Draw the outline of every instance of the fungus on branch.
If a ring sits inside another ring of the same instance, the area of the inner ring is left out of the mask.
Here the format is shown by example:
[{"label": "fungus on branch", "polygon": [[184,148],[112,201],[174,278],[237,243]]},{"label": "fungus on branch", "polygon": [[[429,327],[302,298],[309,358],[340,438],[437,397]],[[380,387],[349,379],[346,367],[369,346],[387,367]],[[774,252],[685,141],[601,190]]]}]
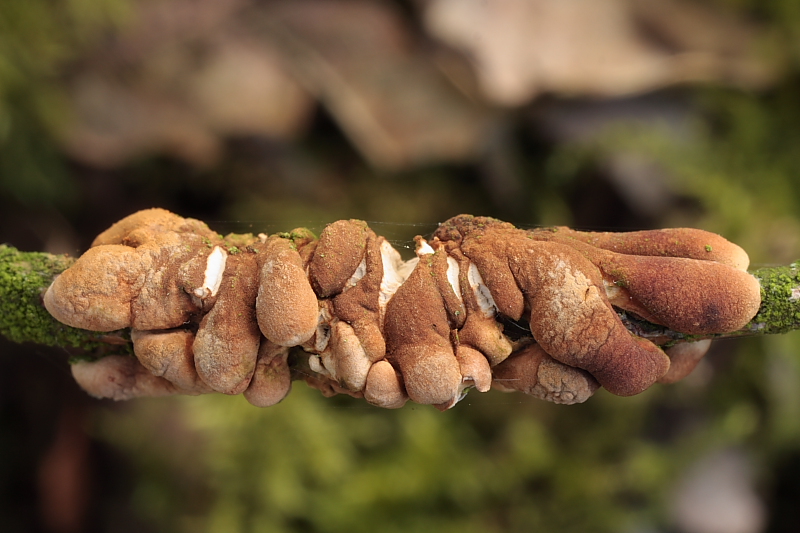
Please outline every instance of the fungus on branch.
[{"label": "fungus on branch", "polygon": [[[131,327],[136,358],[116,356],[74,366],[75,379],[93,395],[121,399],[143,395],[219,393],[242,394],[256,406],[274,405],[289,393],[291,379],[301,379],[327,395],[345,393],[385,408],[399,408],[409,399],[447,410],[471,388],[515,390],[557,403],[584,402],[601,385],[618,395],[638,394],[657,381],[673,382],[688,374],[707,349],[707,341],[664,350],[627,330],[617,310],[687,334],[710,335],[743,329],[760,308],[759,282],[745,271],[748,256],[738,247],[708,232],[684,229],[618,234],[593,234],[558,228],[527,231],[493,219],[463,215],[443,223],[429,241],[417,236],[417,257],[404,263],[397,252],[362,221],[339,221],[327,226],[318,240],[306,229],[270,236],[219,236],[202,223],[154,208],[123,219],[97,238],[92,248],[52,283],[43,300],[58,321],[99,332]],[[504,334],[502,322],[526,320],[532,335],[513,340]]]}]

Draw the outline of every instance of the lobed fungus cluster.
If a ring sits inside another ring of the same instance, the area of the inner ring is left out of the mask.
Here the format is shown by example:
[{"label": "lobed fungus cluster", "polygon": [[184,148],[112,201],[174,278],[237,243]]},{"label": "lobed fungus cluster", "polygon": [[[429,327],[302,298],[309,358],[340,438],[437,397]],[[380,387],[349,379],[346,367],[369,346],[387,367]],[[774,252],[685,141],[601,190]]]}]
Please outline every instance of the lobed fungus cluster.
[{"label": "lobed fungus cluster", "polygon": [[[760,302],[759,282],[745,270],[749,261],[744,251],[719,236],[699,230],[677,229],[614,234],[577,232],[566,228],[523,230],[494,219],[461,215],[442,224],[430,240],[416,237],[416,258],[408,261],[360,220],[337,221],[327,226],[318,239],[306,229],[272,235],[218,235],[201,222],[154,208],[128,216],[97,237],[89,250],[51,284],[43,299],[52,316],[71,326],[102,332],[130,328],[135,357],[115,355],[73,365],[73,374],[81,386],[94,396],[118,399],[168,394],[241,393],[255,406],[275,405],[289,393],[292,379],[302,379],[326,395],[346,393],[382,407],[399,408],[408,400],[448,409],[471,388],[515,390],[557,403],[583,403],[600,385],[617,395],[635,395],[658,381],[673,382],[688,374],[707,350],[709,341],[678,345],[665,350],[625,329],[617,309],[677,331],[700,336],[739,330],[757,313]],[[503,329],[507,321],[526,321],[531,333],[512,339]]]}]

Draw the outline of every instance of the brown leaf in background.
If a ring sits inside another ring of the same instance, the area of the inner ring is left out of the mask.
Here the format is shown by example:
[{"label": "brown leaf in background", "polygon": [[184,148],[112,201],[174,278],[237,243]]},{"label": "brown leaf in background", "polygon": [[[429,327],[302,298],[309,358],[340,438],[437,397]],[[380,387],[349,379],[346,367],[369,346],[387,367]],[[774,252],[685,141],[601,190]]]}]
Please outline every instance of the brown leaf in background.
[{"label": "brown leaf in background", "polygon": [[223,135],[259,135],[272,138],[291,139],[304,129],[313,105],[311,98],[294,79],[285,74],[276,51],[266,43],[226,34],[219,39],[203,66],[193,73],[188,89],[188,99],[192,108],[216,132]]},{"label": "brown leaf in background", "polygon": [[428,31],[446,43],[465,52],[473,59],[483,91],[491,102],[508,106],[520,105],[547,91],[569,96],[613,97],[648,91],[684,81],[722,80],[750,86],[762,85],[770,80],[772,69],[757,61],[752,52],[756,33],[745,24],[719,14],[709,8],[678,0],[601,0],[565,2],[556,0],[497,0],[490,2],[475,0],[430,0],[423,11]]},{"label": "brown leaf in background", "polygon": [[315,98],[323,104],[356,148],[376,167],[391,169],[409,168],[431,162],[466,161],[485,151],[492,115],[480,101],[517,107],[546,92],[567,96],[614,97],[635,94],[686,81],[715,80],[752,87],[768,84],[776,69],[755,55],[763,38],[753,26],[710,7],[680,0],[515,1],[431,0],[421,5],[427,31],[472,59],[482,94],[469,91],[469,73],[452,74],[453,58],[430,44],[389,0],[278,0],[264,4],[243,0],[168,0],[134,2],[135,16],[130,26],[118,32],[107,46],[86,58],[67,76],[75,120],[63,139],[68,151],[79,160],[98,167],[116,167],[144,154],[167,153],[199,166],[212,164],[220,158],[224,138],[249,135],[291,141],[306,131]]},{"label": "brown leaf in background", "polygon": [[293,139],[306,126],[313,102],[306,92],[284,72],[276,53],[268,43],[251,39],[240,30],[237,14],[248,2],[235,0],[226,2],[173,0],[168,2],[139,2],[134,24],[118,35],[113,44],[89,58],[72,74],[69,84],[75,121],[64,137],[64,144],[72,156],[86,163],[100,167],[120,166],[132,158],[153,153],[166,153],[200,166],[214,163],[219,157],[224,136],[260,135],[280,139]]},{"label": "brown leaf in background", "polygon": [[450,85],[426,58],[425,52],[417,47],[398,12],[386,2],[353,0],[306,0],[279,3],[261,18],[260,27],[280,46],[287,64],[306,87],[320,99],[364,156],[378,167],[398,168],[434,161],[468,159],[479,146],[485,118],[483,113]]},{"label": "brown leaf in background", "polygon": [[220,151],[219,141],[191,111],[182,102],[173,100],[162,93],[149,94],[133,86],[120,82],[100,73],[91,72],[83,75],[72,83],[73,111],[76,119],[64,138],[64,146],[68,153],[80,161],[101,168],[111,168],[123,165],[132,158],[153,153],[166,153],[183,159],[200,166],[210,164],[218,158]]}]

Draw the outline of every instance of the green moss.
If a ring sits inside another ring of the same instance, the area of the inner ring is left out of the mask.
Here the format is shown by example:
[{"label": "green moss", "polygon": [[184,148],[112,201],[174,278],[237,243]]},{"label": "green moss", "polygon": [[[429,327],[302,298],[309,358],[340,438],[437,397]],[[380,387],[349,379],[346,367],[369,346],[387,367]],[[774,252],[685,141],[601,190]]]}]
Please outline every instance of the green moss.
[{"label": "green moss", "polygon": [[748,328],[766,334],[777,333],[783,333],[800,328],[800,299],[795,291],[793,298],[793,291],[800,290],[800,263],[795,262],[785,267],[772,267],[760,269],[752,272],[760,280],[761,288],[761,307]]},{"label": "green moss", "polygon": [[315,234],[310,230],[306,228],[297,228],[289,232],[280,232],[276,234],[278,237],[291,240],[293,243],[297,243],[299,241],[316,240],[317,238]]},{"label": "green moss", "polygon": [[74,259],[67,257],[35,252],[21,252],[10,246],[0,244],[0,334],[15,342],[33,342],[38,344],[80,348],[92,350],[100,346],[97,333],[70,327],[60,323],[50,316],[42,304],[42,294],[56,276],[72,264]]},{"label": "green moss", "polygon": [[629,283],[625,274],[622,269],[610,266],[606,267],[605,271],[609,277],[613,280],[614,285],[627,289],[629,287]]},{"label": "green moss", "polygon": [[240,234],[230,233],[224,237],[224,244],[229,247],[229,253],[233,248],[238,250],[230,253],[237,253],[248,246],[253,244],[259,240],[251,233]]},{"label": "green moss", "polygon": [[306,228],[298,228],[289,233],[289,235],[292,240],[301,240],[310,239],[315,240],[317,237],[312,231]]}]

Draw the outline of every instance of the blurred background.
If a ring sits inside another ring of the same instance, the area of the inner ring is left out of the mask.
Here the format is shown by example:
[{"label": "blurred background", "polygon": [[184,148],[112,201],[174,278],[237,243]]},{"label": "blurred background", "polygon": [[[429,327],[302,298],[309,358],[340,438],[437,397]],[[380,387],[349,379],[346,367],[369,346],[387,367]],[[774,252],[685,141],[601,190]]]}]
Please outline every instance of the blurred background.
[{"label": "blurred background", "polygon": [[[219,232],[283,232],[302,225],[317,231],[339,218],[363,218],[408,256],[412,237],[459,213],[491,215],[526,227],[560,224],[601,231],[687,226],[718,232],[747,249],[754,267],[788,263],[800,257],[800,2],[787,0],[8,0],[0,2],[0,240],[22,249],[79,255],[112,222],[139,209],[157,206],[204,220]],[[474,392],[446,414],[424,405],[386,412],[350,398],[326,399],[301,383],[279,406],[257,410],[240,397],[213,396],[143,400],[120,404],[90,399],[71,381],[65,350],[0,342],[0,530],[10,532],[492,532],[747,533],[800,532],[800,336],[720,341],[691,377],[674,386],[657,386],[631,399],[600,392],[583,406],[556,406],[523,396]]]}]

